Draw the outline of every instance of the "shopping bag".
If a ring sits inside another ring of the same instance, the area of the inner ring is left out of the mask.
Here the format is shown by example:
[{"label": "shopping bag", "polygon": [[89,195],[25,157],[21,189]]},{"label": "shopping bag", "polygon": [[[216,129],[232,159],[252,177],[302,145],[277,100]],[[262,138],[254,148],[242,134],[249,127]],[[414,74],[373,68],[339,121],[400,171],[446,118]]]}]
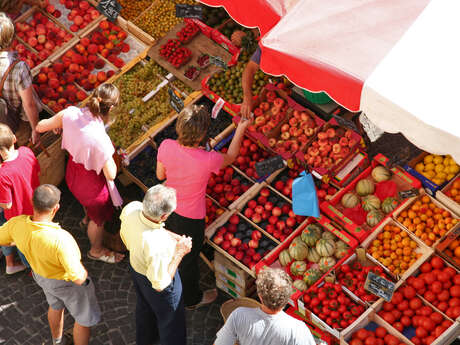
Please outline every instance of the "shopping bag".
[{"label": "shopping bag", "polygon": [[312,175],[303,171],[298,178],[294,180],[292,187],[293,212],[297,215],[319,217],[319,208],[317,195]]}]

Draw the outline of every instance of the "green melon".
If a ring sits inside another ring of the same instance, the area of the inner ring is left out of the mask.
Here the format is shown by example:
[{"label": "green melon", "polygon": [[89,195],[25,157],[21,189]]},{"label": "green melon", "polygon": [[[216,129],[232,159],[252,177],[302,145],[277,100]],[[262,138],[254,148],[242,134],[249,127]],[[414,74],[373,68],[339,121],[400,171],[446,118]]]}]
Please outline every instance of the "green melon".
[{"label": "green melon", "polygon": [[319,262],[319,267],[322,272],[326,272],[333,267],[336,263],[336,261],[334,257],[330,256],[331,257],[322,257]]},{"label": "green melon", "polygon": [[399,204],[397,200],[398,199],[396,199],[392,197],[388,197],[383,201],[382,206],[382,211],[386,213],[389,213],[396,209]]},{"label": "green melon", "polygon": [[294,238],[292,242],[296,242],[303,243],[302,238],[301,240],[301,236],[298,236]]},{"label": "green melon", "polygon": [[290,269],[291,273],[295,276],[302,275],[306,272],[307,268],[307,265],[305,261],[295,261],[291,263]]},{"label": "green melon", "polygon": [[301,238],[305,244],[311,247],[315,245],[317,241],[320,237],[320,233],[317,229],[316,227],[312,227],[308,226],[302,231]]},{"label": "green melon", "polygon": [[302,241],[294,241],[290,244],[289,249],[289,255],[295,260],[302,260],[306,259],[308,252],[308,248],[304,242]]},{"label": "green melon", "polygon": [[348,243],[347,245],[344,241],[340,240],[337,240],[336,243],[336,247],[339,248],[347,248],[347,249],[349,248]]},{"label": "green melon", "polygon": [[293,286],[297,289],[301,291],[305,291],[307,289],[307,285],[304,280],[298,279],[294,281]]},{"label": "green melon", "polygon": [[318,263],[321,257],[320,256],[316,250],[315,248],[310,248],[308,249],[307,260],[310,262]]},{"label": "green melon", "polygon": [[356,193],[361,196],[365,196],[374,193],[375,187],[374,183],[370,180],[366,179],[362,179],[356,184],[355,189]]},{"label": "green melon", "polygon": [[312,268],[309,268],[305,273],[303,279],[308,286],[310,286],[312,285],[321,278],[322,274],[320,270]]},{"label": "green melon", "polygon": [[331,240],[321,239],[317,242],[315,249],[316,247],[316,250],[320,256],[325,257],[331,256],[334,254],[336,247],[335,242]]},{"label": "green melon", "polygon": [[334,254],[335,258],[340,259],[347,255],[349,250],[349,248],[345,247],[337,247],[335,252]]},{"label": "green melon", "polygon": [[370,227],[374,227],[375,226],[382,220],[384,216],[383,213],[378,210],[372,210],[368,212],[366,218],[366,222]]},{"label": "green melon", "polygon": [[288,250],[284,250],[280,252],[279,258],[280,264],[283,266],[287,266],[292,260],[291,256],[290,255]]},{"label": "green melon", "polygon": [[386,168],[382,166],[378,166],[374,168],[371,173],[372,177],[376,182],[380,182],[389,180],[391,177],[391,172]]},{"label": "green melon", "polygon": [[345,194],[344,194],[341,200],[342,205],[346,208],[352,208],[358,205],[359,201],[359,197],[356,194],[352,193],[347,193]]},{"label": "green melon", "polygon": [[379,209],[381,204],[380,200],[377,196],[373,195],[369,195],[364,197],[363,196],[362,206],[365,211],[368,212],[373,209]]},{"label": "green melon", "polygon": [[324,231],[321,237],[322,237],[322,239],[330,240],[335,241],[337,238],[334,234],[328,231]]}]

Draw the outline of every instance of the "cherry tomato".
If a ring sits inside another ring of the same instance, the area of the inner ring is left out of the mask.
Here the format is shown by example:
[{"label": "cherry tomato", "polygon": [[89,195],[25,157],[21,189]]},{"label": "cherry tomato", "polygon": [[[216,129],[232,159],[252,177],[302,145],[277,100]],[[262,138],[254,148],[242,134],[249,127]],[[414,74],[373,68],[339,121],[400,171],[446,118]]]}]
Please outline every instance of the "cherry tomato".
[{"label": "cherry tomato", "polygon": [[412,281],[412,285],[419,293],[419,290],[424,288],[425,286],[425,281],[423,279],[419,278],[414,278],[413,283]]},{"label": "cherry tomato", "polygon": [[441,258],[437,256],[433,256],[433,257],[430,262],[433,268],[438,269],[442,269],[444,267],[444,263],[442,259]]},{"label": "cherry tomato", "polygon": [[443,315],[437,312],[433,312],[430,316],[430,318],[436,325],[441,323],[443,320],[444,319]]},{"label": "cherry tomato", "polygon": [[381,327],[377,327],[375,331],[375,335],[376,334],[378,338],[384,338],[387,333],[387,330],[385,328]]},{"label": "cherry tomato", "polygon": [[442,283],[438,281],[434,281],[433,283],[432,281],[430,288],[433,293],[438,294],[442,291]]},{"label": "cherry tomato", "polygon": [[403,290],[403,294],[406,299],[410,299],[414,298],[416,294],[416,290],[411,286],[405,286]]},{"label": "cherry tomato", "polygon": [[450,297],[449,291],[445,290],[442,290],[437,296],[439,301],[448,301]]},{"label": "cherry tomato", "polygon": [[452,285],[454,286],[450,287],[449,291],[451,296],[454,297],[460,297],[460,285]]},{"label": "cherry tomato", "polygon": [[410,300],[409,305],[411,309],[415,310],[419,309],[423,305],[422,301],[418,298],[417,297]]},{"label": "cherry tomato", "polygon": [[436,296],[434,292],[429,290],[427,291],[423,294],[423,296],[427,301],[431,302],[431,303],[435,301],[437,297]]},{"label": "cherry tomato", "polygon": [[420,270],[423,274],[424,273],[432,271],[432,267],[430,263],[426,262],[424,263],[420,266]]}]

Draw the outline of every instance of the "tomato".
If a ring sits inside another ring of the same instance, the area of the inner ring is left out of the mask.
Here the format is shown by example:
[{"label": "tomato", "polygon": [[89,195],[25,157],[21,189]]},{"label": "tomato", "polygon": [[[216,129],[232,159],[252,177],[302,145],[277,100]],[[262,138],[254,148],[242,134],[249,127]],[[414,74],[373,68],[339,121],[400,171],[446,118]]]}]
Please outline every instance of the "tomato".
[{"label": "tomato", "polygon": [[368,337],[370,332],[368,330],[364,329],[361,329],[359,330],[354,334],[356,338],[363,340],[364,340]]},{"label": "tomato", "polygon": [[392,311],[391,312],[393,315],[395,319],[395,320],[399,320],[402,315],[402,312],[400,310],[396,309],[395,309]]},{"label": "tomato", "polygon": [[446,319],[446,320],[443,321],[441,325],[444,327],[446,327],[446,329],[450,327],[452,323],[451,321]]},{"label": "tomato", "polygon": [[[453,316],[450,318],[455,319],[459,316],[460,316],[460,306],[455,306],[457,307],[450,308],[451,312],[449,313]],[[449,311],[449,309],[448,310],[446,313],[447,316],[450,316],[447,314]]]},{"label": "tomato", "polygon": [[327,297],[327,294],[325,292],[321,291],[318,294],[318,298],[320,301],[324,301]]},{"label": "tomato", "polygon": [[426,330],[424,328],[419,326],[419,327],[416,328],[416,336],[422,339],[424,339],[428,334]]},{"label": "tomato", "polygon": [[425,344],[429,345],[430,344],[432,343],[437,339],[433,336],[432,335],[428,336],[425,340]]},{"label": "tomato", "polygon": [[447,302],[443,301],[444,302],[440,302],[437,307],[440,311],[445,312],[447,310],[448,306]]},{"label": "tomato", "polygon": [[423,263],[420,267],[420,271],[423,273],[431,272],[432,271],[432,267],[430,263],[427,262]]},{"label": "tomato", "polygon": [[399,339],[394,336],[390,334],[387,334],[384,339],[385,344],[388,345],[398,345],[399,343]]},{"label": "tomato", "polygon": [[442,283],[438,281],[434,281],[433,283],[432,281],[430,288],[433,293],[438,294],[442,291]]},{"label": "tomato", "polygon": [[455,285],[460,285],[460,274],[456,274],[454,277],[453,281]]},{"label": "tomato", "polygon": [[410,317],[414,315],[415,314],[414,310],[410,309],[408,309],[404,311],[403,314],[404,315]]},{"label": "tomato", "polygon": [[409,302],[406,300],[403,301],[399,304],[397,305],[397,309],[401,311],[406,310],[409,306]]},{"label": "tomato", "polygon": [[411,276],[406,280],[406,283],[412,286],[413,286],[413,283],[416,278],[417,277]]},{"label": "tomato", "polygon": [[435,329],[434,333],[436,338],[437,338],[444,332],[446,328],[442,326],[437,326]]},{"label": "tomato", "polygon": [[420,345],[422,344],[421,340],[417,337],[414,337],[410,339],[412,343],[416,345]]},{"label": "tomato", "polygon": [[414,327],[418,327],[420,323],[421,319],[421,317],[419,316],[414,316],[412,319],[412,324]]},{"label": "tomato", "polygon": [[423,306],[420,310],[421,310],[421,315],[426,316],[427,316],[431,315],[432,311],[431,307],[427,306]]},{"label": "tomato", "polygon": [[452,282],[449,280],[450,281],[443,282],[443,289],[447,289],[446,290],[450,288],[452,286]]},{"label": "tomato", "polygon": [[378,338],[384,338],[387,333],[387,330],[385,328],[381,327],[377,327],[375,330],[375,333]]},{"label": "tomato", "polygon": [[388,311],[390,311],[394,309],[394,305],[393,304],[388,302],[384,302],[383,306],[383,310]]},{"label": "tomato", "polygon": [[448,266],[444,268],[443,272],[448,273],[451,278],[455,276],[456,274],[456,270],[452,267]]},{"label": "tomato", "polygon": [[385,345],[385,344],[383,340],[384,339],[376,339],[376,345]]},{"label": "tomato", "polygon": [[437,296],[439,301],[445,301],[449,300],[450,296],[449,291],[446,290],[442,290]]},{"label": "tomato", "polygon": [[435,326],[434,322],[429,318],[428,317],[424,319],[421,325],[426,331],[430,333],[430,332],[434,330]]},{"label": "tomato", "polygon": [[364,343],[362,342],[363,341],[357,338],[353,338],[355,339],[351,340],[350,345],[364,345]]},{"label": "tomato", "polygon": [[351,269],[349,265],[347,264],[343,264],[340,269],[341,269],[342,272],[347,273],[351,271]]},{"label": "tomato", "polygon": [[439,281],[444,282],[442,283],[449,281],[450,279],[451,278],[449,273],[444,270],[445,271],[441,271],[438,275],[438,277],[437,275]]},{"label": "tomato", "polygon": [[372,336],[371,336],[367,338],[364,343],[366,345],[376,345],[376,338]]},{"label": "tomato", "polygon": [[408,327],[411,325],[411,321],[410,317],[409,317],[405,315],[401,317],[401,324],[402,322],[403,326]]},{"label": "tomato", "polygon": [[401,292],[397,291],[395,292],[394,293],[392,298],[392,302],[394,305],[398,305],[403,299],[403,296]]},{"label": "tomato", "polygon": [[451,296],[454,297],[460,297],[460,285],[452,285],[454,286],[450,287],[449,291]]},{"label": "tomato", "polygon": [[418,298],[414,298],[410,300],[409,305],[411,309],[415,310],[419,309],[423,305],[422,301]]},{"label": "tomato", "polygon": [[417,291],[424,288],[425,286],[425,281],[423,279],[419,278],[414,278],[412,285]]},{"label": "tomato", "polygon": [[427,285],[431,285],[436,279],[435,275],[431,272],[430,273],[426,273],[423,278],[424,278],[425,282]]},{"label": "tomato", "polygon": [[403,332],[404,326],[401,322],[395,322],[393,325],[393,327],[399,331],[399,332]]},{"label": "tomato", "polygon": [[437,312],[433,312],[430,316],[431,319],[436,325],[441,323],[443,320],[444,319],[443,315]]},{"label": "tomato", "polygon": [[403,290],[403,294],[406,299],[410,299],[414,298],[416,294],[416,290],[411,286],[405,286]]},{"label": "tomato", "polygon": [[428,301],[432,303],[433,302],[437,299],[437,298],[434,292],[429,290],[427,291],[423,294],[423,297]]},{"label": "tomato", "polygon": [[393,324],[395,322],[395,318],[393,314],[390,312],[385,312],[382,317],[383,317],[384,320],[390,324]]},{"label": "tomato", "polygon": [[433,268],[437,269],[441,269],[445,267],[443,260],[439,257],[434,255],[430,262]]}]

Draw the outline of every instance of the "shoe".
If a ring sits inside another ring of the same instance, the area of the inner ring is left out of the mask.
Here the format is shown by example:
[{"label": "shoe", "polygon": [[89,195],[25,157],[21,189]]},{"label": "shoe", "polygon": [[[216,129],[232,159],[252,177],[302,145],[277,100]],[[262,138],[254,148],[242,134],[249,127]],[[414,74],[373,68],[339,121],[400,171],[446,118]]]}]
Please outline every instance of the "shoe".
[{"label": "shoe", "polygon": [[185,307],[186,310],[195,310],[201,307],[211,303],[215,301],[217,297],[217,290],[215,289],[210,289],[203,292],[203,296],[201,301],[198,304]]},{"label": "shoe", "polygon": [[26,268],[27,267],[21,264],[17,264],[19,265],[9,266],[7,266],[6,269],[6,274],[11,275],[25,270]]}]

